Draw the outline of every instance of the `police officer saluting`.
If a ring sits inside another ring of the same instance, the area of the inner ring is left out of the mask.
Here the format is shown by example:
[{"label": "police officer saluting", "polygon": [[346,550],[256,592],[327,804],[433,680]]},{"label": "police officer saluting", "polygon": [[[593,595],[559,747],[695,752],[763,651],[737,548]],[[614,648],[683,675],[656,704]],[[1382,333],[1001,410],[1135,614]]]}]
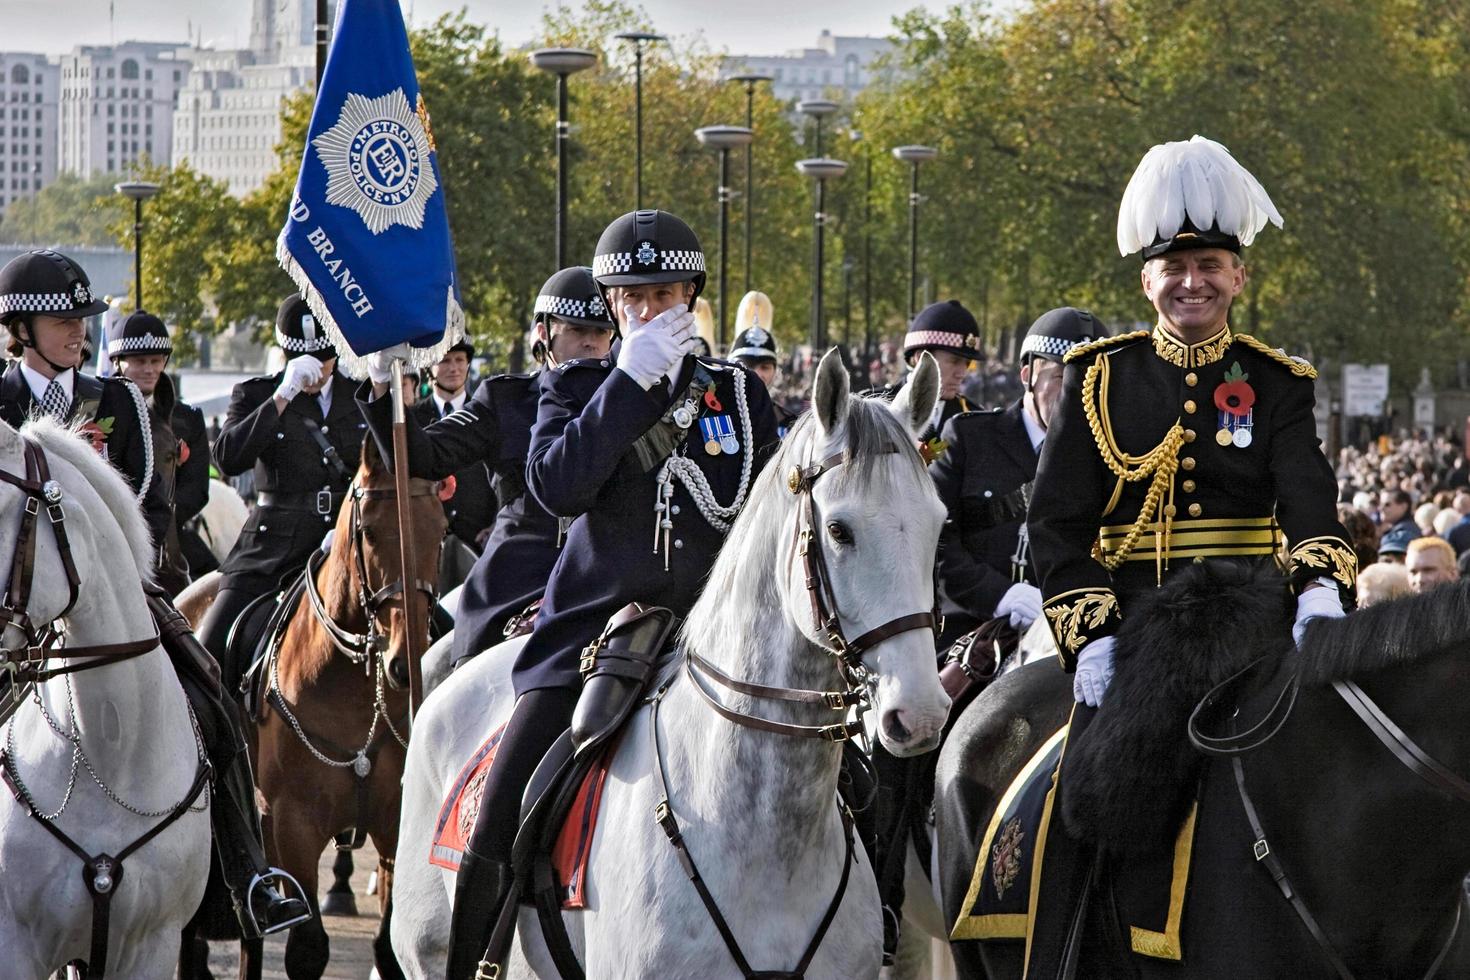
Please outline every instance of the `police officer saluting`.
[{"label": "police officer saluting", "polygon": [[474,976],[491,925],[511,886],[510,855],[525,785],[547,749],[570,724],[580,688],[578,657],[613,615],[631,601],[653,602],[687,615],[776,435],[766,389],[739,365],[689,355],[696,331],[690,307],[705,283],[704,257],[697,238],[684,222],[668,212],[648,210],[625,214],[607,227],[598,243],[592,269],[608,307],[616,313],[624,337],[615,366],[609,358],[568,360],[547,374],[526,472],[530,491],[554,515],[574,518],[530,639],[517,657],[513,677],[517,700],[487,778],[479,815],[458,873],[448,976],[453,980]]},{"label": "police officer saluting", "polygon": [[290,359],[280,374],[248,380],[235,386],[214,454],[224,474],[235,475],[253,467],[258,495],[237,542],[222,566],[218,597],[200,625],[200,640],[221,663],[226,689],[235,689],[247,664],[231,662],[225,643],[234,621],[252,599],[275,590],[284,578],[299,573],[333,524],[357,464],[366,428],[353,401],[353,383],[335,373],[337,352],[298,293],[284,299],[277,315],[276,341]]},{"label": "police officer saluting", "polygon": [[[530,623],[526,609],[541,598],[560,551],[559,521],[526,492],[525,470],[544,371],[531,374],[503,375],[484,381],[462,407],[426,427],[411,417],[407,422],[409,465],[412,476],[438,480],[467,466],[490,467],[500,505],[492,530],[461,592],[451,656],[456,665],[501,642],[511,621]],[[589,268],[573,267],[557,272],[542,286],[534,305],[535,318],[533,356],[550,369],[576,358],[607,359],[614,326]],[[390,384],[392,350],[367,357],[370,385],[358,389],[359,404],[386,459],[392,459],[391,402],[382,397]]]},{"label": "police officer saluting", "polygon": [[29,415],[48,414],[65,424],[79,420],[96,449],[123,474],[140,499],[153,541],[163,542],[171,520],[170,506],[155,472],[149,416],[143,394],[131,382],[82,374],[78,369],[86,336],[83,319],[103,312],[107,305],[93,297],[86,273],[71,258],[51,250],[36,250],[15,257],[0,270],[0,317],[10,334],[8,353],[17,360],[0,376],[0,418],[17,429]]},{"label": "police officer saluting", "polygon": [[136,311],[123,321],[116,335],[107,338],[107,352],[119,376],[133,382],[149,403],[154,449],[154,465],[163,491],[172,509],[172,519],[160,544],[159,582],[174,596],[199,572],[192,568],[183,541],[198,536],[182,527],[202,510],[208,498],[210,452],[202,412],[177,398],[175,387],[165,369],[173,349],[168,329],[160,318],[145,311]]},{"label": "police officer saluting", "polygon": [[[743,365],[759,377],[770,392],[778,373],[778,348],[771,328],[773,317],[772,303],[767,295],[758,291],[750,291],[741,299],[736,316],[736,334],[728,356]],[[788,410],[773,394],[771,399],[775,414],[778,437],[783,438],[797,419],[797,414]]]},{"label": "police officer saluting", "polygon": [[1041,613],[1041,596],[1031,564],[1025,518],[1040,453],[1061,390],[1062,358],[1071,348],[1107,333],[1089,312],[1062,307],[1043,314],[1030,328],[1021,347],[1021,376],[1025,395],[1005,409],[956,414],[944,427],[941,437],[947,448],[929,468],[949,516],[941,536],[938,570],[946,627],[940,646],[993,618],[1008,617],[1012,627],[1024,632]]}]

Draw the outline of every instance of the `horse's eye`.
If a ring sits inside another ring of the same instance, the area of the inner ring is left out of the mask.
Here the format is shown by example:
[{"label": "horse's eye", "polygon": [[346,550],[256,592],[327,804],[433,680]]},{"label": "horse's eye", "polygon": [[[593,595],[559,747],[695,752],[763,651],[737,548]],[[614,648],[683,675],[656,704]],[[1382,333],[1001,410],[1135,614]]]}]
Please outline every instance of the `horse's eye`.
[{"label": "horse's eye", "polygon": [[834,542],[844,545],[849,545],[853,543],[853,537],[851,531],[843,524],[837,521],[829,521],[826,526],[828,532]]}]

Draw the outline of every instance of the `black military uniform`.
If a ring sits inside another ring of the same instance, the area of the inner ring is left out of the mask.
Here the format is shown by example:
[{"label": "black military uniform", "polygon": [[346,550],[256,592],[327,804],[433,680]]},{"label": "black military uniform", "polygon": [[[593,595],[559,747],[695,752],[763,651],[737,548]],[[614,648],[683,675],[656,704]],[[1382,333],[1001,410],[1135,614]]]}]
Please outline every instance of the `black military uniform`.
[{"label": "black military uniform", "polygon": [[[258,936],[286,929],[310,917],[310,909],[298,885],[288,875],[267,865],[262,847],[248,757],[239,720],[212,670],[207,667],[181,616],[159,596],[163,613],[150,599],[150,607],[183,690],[188,699],[213,770],[211,820],[216,854],[245,936]],[[136,489],[147,487],[140,495],[155,541],[163,541],[171,516],[157,470],[148,408],[136,386],[122,379],[95,379],[40,357],[61,375],[71,371],[76,389],[70,405],[71,417],[90,419],[94,424],[93,439]],[[89,280],[76,262],[56,252],[39,251],[22,254],[0,270],[0,321],[6,325],[16,346],[35,350],[31,333],[37,314],[72,320],[100,314],[107,306],[92,299]],[[13,426],[41,406],[31,399],[29,384],[17,362],[0,382],[0,414]],[[275,889],[283,884],[295,893],[286,898]]]},{"label": "black military uniform", "polygon": [[[178,399],[171,376],[160,372],[154,392],[148,397],[154,448],[154,462],[162,490],[174,513],[160,545],[159,580],[172,597],[200,573],[192,567],[182,542],[189,533],[182,526],[200,512],[207,501],[210,460],[202,413]],[[145,311],[136,311],[124,320],[115,336],[107,337],[107,349],[114,366],[131,355],[157,354],[167,358],[172,352],[172,343],[166,326],[161,319]]]},{"label": "black military uniform", "polygon": [[[660,379],[647,389],[610,359],[566,361],[546,376],[527,469],[529,491],[553,514],[575,518],[547,589],[534,631],[516,660],[513,677],[518,698],[486,782],[481,809],[457,879],[448,977],[458,980],[473,974],[491,923],[510,886],[509,854],[524,786],[538,760],[570,722],[580,687],[578,655],[618,610],[631,601],[652,601],[685,615],[696,598],[728,528],[745,499],[767,449],[777,442],[766,390],[739,365],[687,355],[672,364],[672,383]],[[693,281],[696,294],[704,283],[704,258],[696,236],[681,220],[663,211],[638,211],[614,220],[598,243],[593,269],[600,287]],[[720,511],[705,513],[687,487],[708,489]]]},{"label": "black military uniform", "polygon": [[[6,265],[0,281],[0,317],[11,330],[10,354],[16,358],[0,377],[0,419],[18,429],[28,416],[45,412],[34,386],[40,386],[44,397],[47,379],[24,364],[23,350],[35,350],[26,325],[35,313],[69,319],[96,315],[106,309],[106,304],[92,298],[90,283],[81,267],[67,257],[51,250],[37,250],[19,256]],[[74,364],[49,363],[55,382],[68,396],[51,412],[66,421],[81,420],[98,451],[122,473],[138,496],[153,540],[160,543],[166,535],[171,513],[161,481],[157,479],[147,405],[135,385],[120,378],[99,378],[79,372]]]},{"label": "black military uniform", "polygon": [[[904,339],[903,356],[912,367],[921,351],[941,351],[971,359],[981,358],[979,327],[973,315],[955,299],[931,304],[918,313],[910,325]],[[961,393],[952,398],[941,400],[935,414],[918,434],[925,458],[931,461],[944,451],[939,436],[950,419],[962,412],[970,411],[972,407]],[[906,381],[901,381],[881,388],[881,396],[891,400]]]},{"label": "black military uniform", "polygon": [[[497,503],[491,480],[492,475],[483,457],[477,457],[452,473],[455,479],[455,491],[452,497],[444,502],[449,534],[476,556],[480,553],[479,537],[494,521]],[[442,418],[447,417],[470,402],[474,394],[468,382],[452,399],[445,400],[438,386],[431,386],[429,396],[421,399],[409,411],[417,417],[421,427],[427,427]],[[449,348],[445,353],[463,352],[472,361],[475,347],[467,341],[460,341]],[[459,582],[446,583],[441,578],[441,587],[446,590]]]},{"label": "black military uniform", "polygon": [[[957,414],[945,425],[941,437],[947,448],[929,468],[948,515],[941,537],[937,571],[946,623],[940,647],[997,615],[997,606],[1013,585],[1021,582],[1038,585],[1030,559],[1025,519],[1045,430],[1036,419],[1028,417],[1024,397],[1003,409]],[[1064,307],[1044,314],[1030,327],[1020,352],[1023,364],[1037,358],[1060,362],[1067,351],[1106,332],[1090,313]]]},{"label": "black military uniform", "polygon": [[[769,297],[758,291],[750,291],[742,299],[737,310],[736,325],[737,332],[728,356],[754,371],[764,363],[778,369],[778,349],[774,335],[770,332],[772,309]],[[787,408],[772,395],[772,403],[778,436],[783,439],[799,416]]]},{"label": "black military uniform", "polygon": [[[541,598],[560,550],[559,522],[526,489],[526,463],[539,400],[542,373],[497,376],[481,383],[462,409],[425,427],[411,422],[407,425],[410,471],[415,476],[438,480],[471,462],[490,467],[500,504],[491,533],[462,590],[456,618],[452,658],[457,665],[502,641],[508,622]],[[573,267],[554,274],[541,289],[534,306],[537,322],[554,318],[581,325],[614,328],[588,267]],[[370,387],[365,385],[357,391],[360,406],[386,459],[391,459],[391,407],[387,399],[370,400]],[[546,354],[537,343],[536,356],[543,360]]]},{"label": "black military uniform", "polygon": [[[214,447],[217,462],[224,475],[235,475],[253,467],[257,496],[235,546],[222,565],[219,595],[198,631],[204,644],[221,662],[227,686],[236,687],[247,665],[228,662],[226,640],[236,617],[251,600],[276,589],[284,579],[297,575],[333,525],[358,462],[367,427],[354,403],[352,382],[334,373],[322,393],[330,392],[330,405],[323,414],[320,396],[300,392],[278,413],[273,400],[283,374],[251,379],[234,387],[222,431]],[[290,355],[311,354],[325,363],[334,361],[336,353],[302,298],[293,293],[279,308],[275,340]]]}]

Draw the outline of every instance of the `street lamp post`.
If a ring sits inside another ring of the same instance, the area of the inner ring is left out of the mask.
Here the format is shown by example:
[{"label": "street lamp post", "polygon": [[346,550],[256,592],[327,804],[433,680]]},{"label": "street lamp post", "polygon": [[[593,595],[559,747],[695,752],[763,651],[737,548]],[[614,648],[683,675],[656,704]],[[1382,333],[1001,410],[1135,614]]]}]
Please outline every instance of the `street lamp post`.
[{"label": "street lamp post", "polygon": [[[752,273],[752,238],[754,218],[753,169],[753,146],[748,144],[745,151],[744,258],[744,291],[748,293],[751,289]],[[728,80],[744,85],[746,97],[746,128],[753,132],[753,100],[756,87],[760,83],[773,81],[773,76],[757,73],[750,73],[733,76]]]},{"label": "street lamp post", "polygon": [[911,322],[916,313],[918,229],[918,209],[921,198],[919,192],[919,163],[934,160],[938,153],[936,148],[919,145],[904,145],[893,148],[893,156],[897,159],[911,164],[911,187],[909,196],[910,228],[908,317]]},{"label": "street lamp post", "polygon": [[636,209],[641,210],[643,206],[643,185],[642,181],[643,159],[643,128],[642,73],[644,45],[666,40],[664,36],[656,33],[636,31],[615,34],[616,39],[633,42],[635,52],[635,142],[636,146],[635,169],[635,201]]},{"label": "street lamp post", "polygon": [[750,128],[724,125],[716,125],[697,129],[695,134],[700,143],[719,152],[720,163],[718,192],[719,214],[718,228],[720,241],[717,336],[718,354],[726,348],[728,261],[728,213],[730,197],[728,165],[730,151],[737,147],[750,147],[754,135]]},{"label": "street lamp post", "polygon": [[836,113],[839,107],[837,103],[828,100],[815,99],[811,100],[802,100],[797,103],[797,111],[813,119],[815,123],[815,133],[814,158],[822,158],[823,149],[822,142],[822,133],[823,121],[826,117]]},{"label": "street lamp post", "polygon": [[824,228],[827,217],[825,213],[825,185],[827,180],[841,177],[846,171],[848,165],[842,161],[824,158],[813,158],[798,161],[796,167],[803,175],[813,178],[816,185],[816,206],[814,217],[812,319],[810,329],[810,340],[814,353],[818,353],[825,345],[825,331],[823,323]]},{"label": "street lamp post", "polygon": [[143,309],[142,278],[142,211],[143,201],[156,195],[160,189],[160,185],[156,183],[139,181],[117,183],[114,190],[134,202],[134,233],[135,309]]},{"label": "street lamp post", "polygon": [[567,146],[569,139],[567,80],[569,75],[593,67],[598,56],[590,50],[571,48],[548,48],[532,52],[531,59],[537,68],[555,74],[558,80],[558,117],[555,142],[557,159],[557,195],[555,233],[555,266],[558,270],[566,267],[565,254],[567,222]]}]

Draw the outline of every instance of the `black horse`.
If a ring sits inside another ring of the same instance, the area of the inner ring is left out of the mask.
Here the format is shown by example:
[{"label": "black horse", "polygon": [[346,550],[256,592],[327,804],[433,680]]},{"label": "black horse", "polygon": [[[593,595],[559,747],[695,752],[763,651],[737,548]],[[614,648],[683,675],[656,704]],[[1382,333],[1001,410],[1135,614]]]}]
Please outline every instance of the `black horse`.
[{"label": "black horse", "polygon": [[[1461,583],[1311,625],[1302,650],[1291,648],[1290,605],[1281,577],[1229,563],[1205,563],[1186,570],[1131,613],[1119,640],[1115,681],[1063,774],[1062,809],[1069,831],[1097,846],[1101,868],[1127,863],[1130,841],[1169,841],[1196,797],[1199,813],[1181,924],[1182,964],[1147,958],[1129,952],[1128,911],[1104,874],[1090,901],[1078,978],[1393,978],[1470,977],[1470,915],[1460,924],[1464,880],[1470,869],[1470,800],[1409,770],[1351,709],[1334,682],[1353,680],[1421,751],[1461,778],[1470,778],[1470,585]],[[961,917],[981,837],[1013,775],[1064,722],[1072,707],[1071,678],[1052,664],[1036,664],[1001,678],[965,712],[940,754],[936,787],[936,817],[945,916],[951,925]],[[1237,758],[1271,851],[1324,936],[1320,945],[1261,862],[1230,759],[1206,757],[1188,746],[1189,715],[1205,693],[1263,653],[1266,659],[1226,710],[1213,714],[1220,734],[1264,721],[1254,741],[1263,743]],[[1023,943],[960,941],[952,945],[963,977],[1022,977]]]}]

